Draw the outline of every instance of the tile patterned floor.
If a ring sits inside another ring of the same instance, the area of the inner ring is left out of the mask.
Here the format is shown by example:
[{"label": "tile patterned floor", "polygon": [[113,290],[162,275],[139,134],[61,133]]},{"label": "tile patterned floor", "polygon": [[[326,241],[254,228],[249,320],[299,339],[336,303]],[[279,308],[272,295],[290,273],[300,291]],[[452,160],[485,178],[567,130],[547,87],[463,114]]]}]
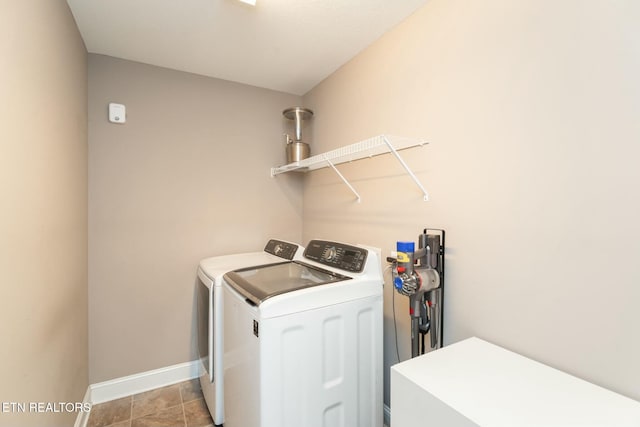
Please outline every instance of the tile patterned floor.
[{"label": "tile patterned floor", "polygon": [[213,427],[213,422],[203,399],[198,378],[188,381],[100,404],[93,405],[88,422],[88,427]]}]

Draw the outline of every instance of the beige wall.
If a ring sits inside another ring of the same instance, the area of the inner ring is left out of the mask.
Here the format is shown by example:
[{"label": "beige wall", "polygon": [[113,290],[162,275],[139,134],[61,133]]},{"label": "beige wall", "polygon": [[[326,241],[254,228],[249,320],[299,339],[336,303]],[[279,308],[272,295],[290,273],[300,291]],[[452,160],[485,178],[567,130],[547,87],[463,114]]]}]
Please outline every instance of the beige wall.
[{"label": "beige wall", "polygon": [[[261,250],[270,236],[299,242],[302,230],[301,181],[291,176],[270,177],[270,167],[284,162],[283,124],[282,109],[300,103],[300,97],[103,56],[90,54],[89,59],[89,281],[90,379],[91,383],[194,360],[194,287],[197,264],[201,258],[228,253]],[[127,123],[122,125],[108,123],[107,108],[109,101],[126,104]]]},{"label": "beige wall", "polygon": [[[327,150],[381,133],[427,138],[431,145],[402,153],[432,195],[428,203],[390,155],[340,167],[363,197],[360,205],[330,170],[309,173],[305,179],[303,239],[326,237],[377,245],[388,255],[397,240],[415,240],[424,226],[447,229],[447,287],[445,341],[450,343],[475,335],[640,400],[640,343],[638,339],[640,282],[637,258],[640,253],[640,168],[636,167],[640,152],[640,31],[640,4],[634,1],[600,2],[538,0],[469,2],[461,0],[433,0],[303,97],[305,105],[315,110],[314,143],[317,150]],[[392,316],[392,293],[388,273],[385,294],[385,367],[396,362]],[[407,298],[395,296],[401,359],[409,356]]]},{"label": "beige wall", "polygon": [[[0,402],[82,402],[88,383],[87,290],[87,74],[86,51],[66,2],[62,0],[44,1],[27,0],[16,2],[0,2],[0,27],[4,36],[0,39],[0,195],[0,264],[2,296],[0,300],[0,319],[3,341],[0,351]],[[0,413],[0,426],[70,426],[77,414]]]},{"label": "beige wall", "polygon": [[[315,110],[313,148],[317,153],[384,132],[430,139],[430,147],[402,152],[432,195],[428,203],[389,155],[340,167],[364,197],[360,205],[330,170],[306,175],[303,201],[297,176],[268,177],[269,166],[283,162],[281,109],[301,102],[299,97],[96,55],[89,55],[90,353],[87,357],[87,283],[86,54],[70,12],[62,1],[26,1],[0,5],[0,24],[7,34],[0,42],[4,67],[0,67],[2,102],[0,181],[3,207],[0,211],[0,265],[4,294],[0,304],[6,344],[0,352],[0,401],[81,401],[87,384],[87,358],[93,383],[193,359],[193,287],[198,259],[235,251],[257,250],[272,236],[305,241],[316,236],[372,244],[389,253],[396,240],[413,240],[424,226],[443,227],[448,231],[446,343],[476,335],[640,400],[640,344],[636,338],[640,315],[634,304],[640,297],[635,259],[640,247],[640,199],[633,187],[640,177],[637,167],[640,99],[640,36],[635,27],[640,11],[636,2],[528,1],[489,0],[475,5],[459,0],[434,0],[305,96],[304,105]],[[68,425],[75,416],[0,415],[0,425]],[[395,363],[391,287],[385,287],[385,366]],[[395,296],[401,359],[408,357],[407,299]],[[106,121],[107,102],[123,102],[128,108],[128,124],[115,126]]]}]

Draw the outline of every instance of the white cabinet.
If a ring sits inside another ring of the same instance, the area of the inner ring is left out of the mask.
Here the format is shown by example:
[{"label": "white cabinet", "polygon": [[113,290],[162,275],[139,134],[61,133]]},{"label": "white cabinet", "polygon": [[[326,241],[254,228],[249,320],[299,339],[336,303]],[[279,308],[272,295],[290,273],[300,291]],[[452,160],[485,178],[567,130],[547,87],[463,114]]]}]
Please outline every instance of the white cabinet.
[{"label": "white cabinet", "polygon": [[391,427],[476,427],[586,427],[636,427],[640,426],[640,403],[477,338],[471,338],[392,366],[391,371]]}]

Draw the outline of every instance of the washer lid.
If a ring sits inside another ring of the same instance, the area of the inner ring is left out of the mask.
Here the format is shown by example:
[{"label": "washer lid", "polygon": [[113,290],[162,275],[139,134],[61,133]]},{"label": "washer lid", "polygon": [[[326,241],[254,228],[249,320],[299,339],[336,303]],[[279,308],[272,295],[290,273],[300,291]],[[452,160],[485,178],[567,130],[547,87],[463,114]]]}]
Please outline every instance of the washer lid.
[{"label": "washer lid", "polygon": [[298,261],[292,261],[277,264],[239,269],[225,274],[224,279],[231,287],[257,305],[270,297],[281,294],[319,285],[351,279],[350,277],[341,275],[330,271],[321,269]]}]

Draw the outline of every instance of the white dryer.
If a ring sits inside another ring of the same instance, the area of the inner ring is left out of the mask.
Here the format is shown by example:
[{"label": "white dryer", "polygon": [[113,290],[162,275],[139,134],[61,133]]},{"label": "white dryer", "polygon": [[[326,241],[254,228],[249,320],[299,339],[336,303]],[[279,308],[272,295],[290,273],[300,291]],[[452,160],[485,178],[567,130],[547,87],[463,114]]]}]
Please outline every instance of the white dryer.
[{"label": "white dryer", "polygon": [[224,421],[223,402],[223,331],[222,324],[223,320],[222,283],[222,278],[225,273],[235,269],[251,266],[266,265],[301,258],[304,248],[293,243],[270,239],[262,252],[241,253],[207,258],[200,261],[197,273],[197,299],[198,343],[199,359],[201,363],[200,372],[200,382],[204,397],[215,425],[222,425]]},{"label": "white dryer", "polygon": [[296,260],[267,266],[244,268],[225,274],[223,285],[224,301],[224,392],[225,427],[383,427],[383,355],[383,281],[379,253],[366,247],[313,239],[308,245],[302,261]]}]

